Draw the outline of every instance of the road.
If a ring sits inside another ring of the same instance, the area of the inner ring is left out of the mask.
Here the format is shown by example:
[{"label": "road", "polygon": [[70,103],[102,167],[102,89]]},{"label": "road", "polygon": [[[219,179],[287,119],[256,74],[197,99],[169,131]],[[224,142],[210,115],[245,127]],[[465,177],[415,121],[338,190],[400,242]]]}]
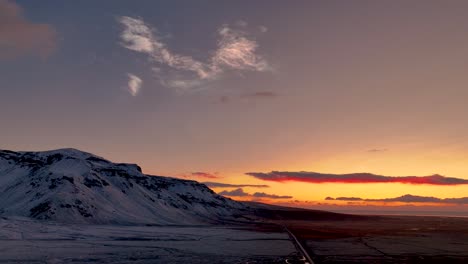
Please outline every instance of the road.
[{"label": "road", "polygon": [[314,264],[313,260],[312,259],[309,255],[305,249],[293,233],[285,226],[283,226],[284,230],[287,232],[291,239],[298,251],[300,251],[303,256],[304,256],[305,264]]}]

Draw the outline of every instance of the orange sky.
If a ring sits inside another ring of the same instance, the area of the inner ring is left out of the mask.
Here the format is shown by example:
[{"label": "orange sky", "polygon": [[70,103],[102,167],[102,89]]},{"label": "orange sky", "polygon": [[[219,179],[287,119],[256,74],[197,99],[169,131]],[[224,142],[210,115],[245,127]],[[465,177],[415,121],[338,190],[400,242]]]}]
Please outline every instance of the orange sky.
[{"label": "orange sky", "polygon": [[[243,192],[250,194],[258,192],[294,197],[288,200],[323,202],[326,197],[359,197],[365,199],[395,198],[406,194],[444,198],[468,197],[468,184],[444,186],[391,183],[318,183],[264,181],[244,174],[248,172],[303,171],[336,174],[367,172],[387,176],[424,176],[436,174],[468,180],[468,21],[466,1],[333,1],[275,1],[231,2],[209,1],[198,3],[176,1],[85,5],[77,2],[59,6],[48,3],[0,1],[0,24],[7,47],[0,46],[0,115],[1,125],[0,148],[16,150],[44,150],[71,147],[94,153],[117,162],[138,163],[146,173],[234,184],[269,184],[269,188],[244,187]],[[231,191],[236,188],[216,188],[216,192]],[[217,175],[211,178],[203,177],[203,173]],[[276,203],[289,199],[269,199]]]}]

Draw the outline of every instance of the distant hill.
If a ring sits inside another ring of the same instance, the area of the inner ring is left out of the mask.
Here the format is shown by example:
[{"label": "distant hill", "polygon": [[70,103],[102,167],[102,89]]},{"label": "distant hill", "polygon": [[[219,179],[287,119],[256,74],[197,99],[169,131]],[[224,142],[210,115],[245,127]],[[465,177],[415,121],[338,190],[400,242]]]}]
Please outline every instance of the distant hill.
[{"label": "distant hill", "polygon": [[143,174],[140,167],[135,164],[114,163],[95,155],[74,149],[61,149],[52,151],[36,152],[19,152],[0,150],[0,216],[18,216],[72,223],[115,224],[145,223],[150,224],[185,224],[204,223],[230,217],[248,211],[248,205],[228,199],[217,194],[203,184],[193,181]]}]

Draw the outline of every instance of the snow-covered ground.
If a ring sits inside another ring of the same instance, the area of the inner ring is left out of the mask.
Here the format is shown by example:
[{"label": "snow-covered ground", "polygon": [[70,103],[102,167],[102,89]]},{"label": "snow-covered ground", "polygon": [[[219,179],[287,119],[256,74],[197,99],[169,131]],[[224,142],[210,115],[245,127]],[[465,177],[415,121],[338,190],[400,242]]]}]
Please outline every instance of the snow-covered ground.
[{"label": "snow-covered ground", "polygon": [[236,227],[220,226],[130,226],[106,225],[72,224],[57,223],[49,221],[39,221],[26,218],[1,218],[0,223],[0,263],[287,263],[298,259],[295,248],[286,233],[257,232]]},{"label": "snow-covered ground", "polygon": [[286,233],[260,232],[241,226],[215,225],[222,223],[238,223],[252,220],[252,209],[249,205],[231,200],[215,193],[206,186],[198,182],[144,174],[137,164],[115,163],[92,154],[73,149],[60,149],[41,152],[19,152],[0,150],[0,263],[285,263],[298,263],[298,253]]},{"label": "snow-covered ground", "polygon": [[198,182],[144,174],[139,166],[135,164],[115,163],[89,153],[73,149],[60,149],[51,151],[37,152],[17,152],[0,150],[0,216],[19,216],[65,223],[112,224],[198,224],[217,221],[227,218],[233,219],[245,214],[249,208],[245,205],[218,195],[206,186]]}]

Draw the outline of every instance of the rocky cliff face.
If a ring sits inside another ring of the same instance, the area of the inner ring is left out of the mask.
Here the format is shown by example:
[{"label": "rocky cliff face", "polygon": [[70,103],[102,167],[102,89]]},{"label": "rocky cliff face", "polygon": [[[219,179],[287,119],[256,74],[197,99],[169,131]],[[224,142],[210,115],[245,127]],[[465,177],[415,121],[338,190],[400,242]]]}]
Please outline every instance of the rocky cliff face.
[{"label": "rocky cliff face", "polygon": [[75,223],[116,224],[145,223],[150,224],[189,224],[215,221],[248,211],[248,206],[217,195],[203,184],[193,181],[143,174],[140,167],[134,164],[113,163],[103,158],[74,149],[61,149],[52,151],[38,152],[17,152],[0,150],[0,215],[9,216],[21,216],[54,221]]}]

